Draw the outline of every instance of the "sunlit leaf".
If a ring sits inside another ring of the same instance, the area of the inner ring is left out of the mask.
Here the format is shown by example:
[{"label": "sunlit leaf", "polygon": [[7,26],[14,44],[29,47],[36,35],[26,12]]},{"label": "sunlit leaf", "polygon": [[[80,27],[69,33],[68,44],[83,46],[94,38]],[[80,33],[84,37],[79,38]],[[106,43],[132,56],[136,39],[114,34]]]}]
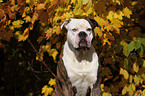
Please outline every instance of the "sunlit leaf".
[{"label": "sunlit leaf", "polygon": [[43,96],[47,96],[52,94],[53,88],[52,87],[48,87],[48,85],[46,85],[42,88],[42,92],[41,93],[45,95]]},{"label": "sunlit leaf", "polygon": [[31,17],[29,16],[27,16],[23,19],[26,20],[26,24],[28,22],[31,22]]},{"label": "sunlit leaf", "polygon": [[128,86],[128,90],[129,96],[133,96],[135,89],[135,85],[133,84],[131,84]]},{"label": "sunlit leaf", "polygon": [[139,70],[139,65],[136,64],[136,61],[133,65],[133,70],[137,73]]},{"label": "sunlit leaf", "polygon": [[112,94],[108,92],[105,92],[101,95],[104,96],[112,96]]},{"label": "sunlit leaf", "polygon": [[36,9],[37,10],[45,9],[45,4],[37,4]]},{"label": "sunlit leaf", "polygon": [[122,91],[122,95],[125,95],[127,93],[128,89],[128,88],[129,87],[125,86]]},{"label": "sunlit leaf", "polygon": [[124,69],[120,68],[120,73],[119,74],[123,75],[126,80],[127,80],[129,76],[128,72]]},{"label": "sunlit leaf", "polygon": [[134,80],[135,84],[138,85],[139,85],[140,79],[137,75],[135,75]]},{"label": "sunlit leaf", "polygon": [[3,2],[3,0],[0,0],[0,2]]},{"label": "sunlit leaf", "polygon": [[102,93],[104,90],[104,84],[101,84],[100,86]]},{"label": "sunlit leaf", "polygon": [[57,85],[56,84],[56,80],[51,78],[48,84],[51,86]]},{"label": "sunlit leaf", "polygon": [[114,12],[113,11],[109,11],[109,13],[107,17],[107,19],[108,19],[112,20],[114,16]]},{"label": "sunlit leaf", "polygon": [[97,26],[94,30],[95,34],[98,34],[99,37],[102,37],[103,34],[100,28],[98,27]]},{"label": "sunlit leaf", "polygon": [[123,9],[124,16],[127,16],[125,17],[130,18],[130,15],[132,15],[132,11],[126,7],[126,8]]},{"label": "sunlit leaf", "polygon": [[128,44],[126,42],[122,41],[121,40],[120,45],[124,46],[123,47],[123,53],[127,58],[129,55],[129,54],[127,50],[127,48]]},{"label": "sunlit leaf", "polygon": [[132,1],[131,5],[133,6],[137,4],[139,2],[137,1]]},{"label": "sunlit leaf", "polygon": [[49,53],[53,58],[55,61],[56,59],[56,55],[57,57],[58,51],[55,49],[51,49]]},{"label": "sunlit leaf", "polygon": [[24,31],[24,32],[20,37],[18,41],[24,41],[28,38],[29,34],[29,28],[26,28]]},{"label": "sunlit leaf", "polygon": [[22,24],[25,22],[21,20],[17,20],[13,22],[12,21],[12,25],[16,28],[22,27]]},{"label": "sunlit leaf", "polygon": [[115,2],[120,5],[120,0],[113,0],[111,1]]},{"label": "sunlit leaf", "polygon": [[145,60],[143,60],[143,67],[145,67]]}]

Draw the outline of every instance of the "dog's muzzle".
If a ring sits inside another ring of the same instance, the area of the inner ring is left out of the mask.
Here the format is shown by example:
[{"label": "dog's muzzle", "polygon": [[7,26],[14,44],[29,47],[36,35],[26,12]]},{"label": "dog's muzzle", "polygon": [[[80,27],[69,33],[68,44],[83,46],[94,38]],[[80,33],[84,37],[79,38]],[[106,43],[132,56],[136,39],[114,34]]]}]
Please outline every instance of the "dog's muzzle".
[{"label": "dog's muzzle", "polygon": [[87,39],[87,34],[83,31],[82,31],[78,34],[79,40],[78,44],[79,48],[76,49],[90,49],[88,48]]}]

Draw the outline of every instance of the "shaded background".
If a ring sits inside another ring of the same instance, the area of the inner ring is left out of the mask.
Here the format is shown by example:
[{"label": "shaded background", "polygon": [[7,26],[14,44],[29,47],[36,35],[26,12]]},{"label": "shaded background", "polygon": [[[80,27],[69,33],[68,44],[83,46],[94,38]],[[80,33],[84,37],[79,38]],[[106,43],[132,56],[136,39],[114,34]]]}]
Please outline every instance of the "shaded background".
[{"label": "shaded background", "polygon": [[[145,0],[0,0],[0,66],[0,96],[31,96],[52,95],[53,91],[49,92],[48,93],[49,89],[42,93],[42,89],[46,85],[54,89],[55,86],[48,84],[51,78],[55,78],[53,74],[56,74],[56,66],[66,38],[66,33],[61,33],[60,28],[61,24],[68,18],[93,18],[102,26],[100,31],[97,27],[95,30],[95,36],[93,43],[97,52],[99,56],[99,61],[102,66],[102,81],[101,88],[104,96],[123,96],[121,95],[130,96],[145,96],[145,52],[144,54],[145,46],[145,8]],[[49,69],[52,71],[50,73]]]}]

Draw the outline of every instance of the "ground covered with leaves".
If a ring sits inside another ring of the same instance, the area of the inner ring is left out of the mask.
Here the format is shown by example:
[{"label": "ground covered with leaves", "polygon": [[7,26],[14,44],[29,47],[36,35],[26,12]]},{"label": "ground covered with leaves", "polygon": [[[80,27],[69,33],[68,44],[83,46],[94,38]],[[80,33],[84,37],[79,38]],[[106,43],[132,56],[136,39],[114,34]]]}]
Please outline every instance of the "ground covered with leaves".
[{"label": "ground covered with leaves", "polygon": [[102,79],[101,88],[103,96],[145,96],[145,32],[145,0],[0,0],[0,96],[45,96],[52,95],[54,91],[55,87],[56,66],[66,38],[66,33],[61,32],[60,27],[65,20],[69,18],[94,18],[98,23],[101,27],[101,29],[97,28],[94,29],[95,34],[93,44],[99,56],[99,61],[102,66]]}]

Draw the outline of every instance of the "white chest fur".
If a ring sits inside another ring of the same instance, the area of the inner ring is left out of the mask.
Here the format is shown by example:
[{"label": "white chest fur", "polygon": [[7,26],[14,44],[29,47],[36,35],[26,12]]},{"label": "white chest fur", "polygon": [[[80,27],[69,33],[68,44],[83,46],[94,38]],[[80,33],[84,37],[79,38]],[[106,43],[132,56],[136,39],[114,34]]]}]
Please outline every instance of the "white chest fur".
[{"label": "white chest fur", "polygon": [[73,86],[75,86],[77,90],[77,96],[85,96],[87,92],[88,87],[92,87],[95,83],[97,79],[97,75],[98,67],[99,66],[97,53],[95,51],[93,47],[91,47],[91,48],[87,53],[83,54],[79,54],[79,56],[75,55],[78,53],[76,53],[70,49],[67,42],[66,42],[64,46],[63,55],[63,59],[62,57],[64,64],[64,65],[67,71],[67,73]]}]

